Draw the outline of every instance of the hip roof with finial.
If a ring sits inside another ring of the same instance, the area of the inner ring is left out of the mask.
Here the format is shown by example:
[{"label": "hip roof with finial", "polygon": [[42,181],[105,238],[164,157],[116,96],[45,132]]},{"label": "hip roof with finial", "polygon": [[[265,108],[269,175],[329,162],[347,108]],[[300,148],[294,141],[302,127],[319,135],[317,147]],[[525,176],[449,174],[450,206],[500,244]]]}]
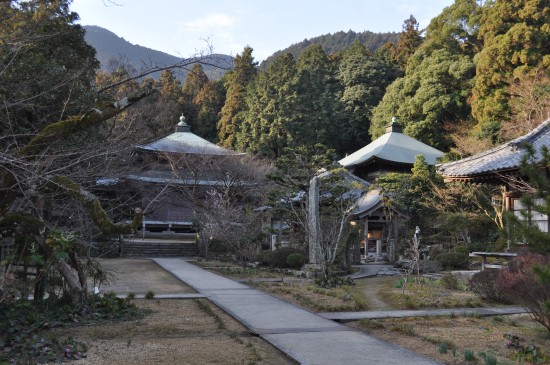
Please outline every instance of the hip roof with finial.
[{"label": "hip roof with finial", "polygon": [[393,116],[391,124],[386,127],[386,133],[359,150],[347,156],[339,161],[342,166],[349,168],[365,164],[375,159],[404,164],[414,164],[417,155],[423,155],[426,162],[431,165],[435,165],[438,158],[445,154],[441,151],[436,149],[402,133],[402,127]]},{"label": "hip roof with finial", "polygon": [[217,145],[202,138],[191,132],[191,128],[185,121],[185,117],[181,114],[180,121],[176,126],[175,132],[165,137],[147,144],[137,145],[136,149],[149,152],[182,154],[218,155],[238,155],[239,153]]}]

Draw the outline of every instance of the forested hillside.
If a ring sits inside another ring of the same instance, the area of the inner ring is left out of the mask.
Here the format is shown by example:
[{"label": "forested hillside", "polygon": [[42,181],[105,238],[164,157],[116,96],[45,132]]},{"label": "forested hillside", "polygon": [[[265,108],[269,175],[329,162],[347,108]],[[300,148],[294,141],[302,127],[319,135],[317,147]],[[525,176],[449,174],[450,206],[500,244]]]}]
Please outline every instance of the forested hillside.
[{"label": "forested hillside", "polygon": [[362,44],[369,50],[373,52],[387,43],[395,43],[400,35],[394,32],[388,33],[375,33],[367,31],[357,33],[352,30],[346,32],[342,31],[331,34],[327,34],[309,39],[305,39],[299,43],[293,44],[287,48],[276,52],[261,63],[260,68],[266,68],[279,55],[287,53],[291,53],[295,58],[299,58],[302,53],[307,48],[312,45],[320,45],[326,53],[331,54],[339,52],[349,48],[352,44],[357,42]]},{"label": "forested hillside", "polygon": [[[403,126],[405,133],[449,153],[450,158],[472,154],[526,133],[548,117],[550,109],[550,89],[548,69],[550,65],[550,10],[548,0],[499,0],[493,1],[457,0],[431,21],[426,31],[420,30],[413,15],[404,21],[403,30],[394,42],[385,44],[374,52],[359,42],[337,52],[328,45],[302,43],[288,49],[294,52],[280,52],[273,56],[264,68],[258,68],[254,62],[251,49],[245,50],[246,55],[240,62],[247,60],[223,79],[227,97],[218,125],[220,143],[228,147],[273,159],[280,157],[285,148],[318,143],[335,150],[339,157],[352,152],[381,135],[394,115]],[[344,38],[353,38],[353,32],[339,34]]]},{"label": "forested hillside", "polygon": [[[174,118],[180,111],[185,114],[189,123],[198,134],[226,147],[271,159],[277,159],[287,147],[293,148],[317,143],[334,150],[338,157],[354,152],[382,134],[394,115],[403,126],[405,133],[446,152],[453,158],[474,153],[511,139],[530,130],[547,117],[549,112],[550,18],[548,0],[500,0],[494,1],[456,0],[454,4],[446,8],[422,31],[413,15],[405,19],[401,33],[340,32],[305,40],[271,56],[260,67],[254,59],[253,47],[248,47],[234,60],[234,68],[218,81],[209,72],[212,66],[207,63],[197,66],[189,79],[182,83],[178,78],[177,69],[166,71],[157,83],[164,98],[169,101],[161,110]],[[98,74],[99,80],[120,78],[117,72],[131,74],[123,62],[107,72]],[[152,133],[158,128],[152,118],[147,124]],[[126,84],[118,91],[123,96]]]}]

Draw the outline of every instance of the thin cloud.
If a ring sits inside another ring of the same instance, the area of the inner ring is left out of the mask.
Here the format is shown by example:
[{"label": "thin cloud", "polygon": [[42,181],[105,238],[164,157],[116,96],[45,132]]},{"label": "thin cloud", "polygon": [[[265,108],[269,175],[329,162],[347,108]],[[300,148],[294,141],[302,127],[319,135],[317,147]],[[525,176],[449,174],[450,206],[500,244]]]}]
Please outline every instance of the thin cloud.
[{"label": "thin cloud", "polygon": [[233,26],[235,23],[235,19],[225,14],[218,13],[214,14],[211,14],[205,17],[193,20],[193,21],[187,22],[183,25],[189,30],[198,31],[208,30],[214,28],[225,28]]}]

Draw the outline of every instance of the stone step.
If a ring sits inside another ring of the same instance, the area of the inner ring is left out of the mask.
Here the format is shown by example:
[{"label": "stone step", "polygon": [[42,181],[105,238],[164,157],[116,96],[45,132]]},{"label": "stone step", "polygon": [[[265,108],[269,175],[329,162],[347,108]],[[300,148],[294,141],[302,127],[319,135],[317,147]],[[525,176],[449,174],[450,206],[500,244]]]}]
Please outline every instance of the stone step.
[{"label": "stone step", "polygon": [[152,241],[148,242],[125,242],[122,251],[122,256],[127,257],[165,257],[188,256],[195,256],[199,254],[198,246],[194,242],[190,243],[178,242],[159,242]]}]

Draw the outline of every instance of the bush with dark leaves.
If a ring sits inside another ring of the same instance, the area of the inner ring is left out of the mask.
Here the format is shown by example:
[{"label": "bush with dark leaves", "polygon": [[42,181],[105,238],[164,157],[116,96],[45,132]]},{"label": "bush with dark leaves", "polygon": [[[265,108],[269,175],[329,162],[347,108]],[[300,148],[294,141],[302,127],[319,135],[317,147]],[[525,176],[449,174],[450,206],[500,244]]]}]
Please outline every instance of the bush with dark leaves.
[{"label": "bush with dark leaves", "polygon": [[496,284],[496,279],[499,273],[499,269],[485,269],[473,275],[469,282],[471,290],[482,299],[491,301],[496,302],[502,302],[503,298]]},{"label": "bush with dark leaves", "polygon": [[469,256],[466,254],[458,252],[446,252],[438,255],[435,260],[439,262],[444,270],[461,270],[469,268]]}]

